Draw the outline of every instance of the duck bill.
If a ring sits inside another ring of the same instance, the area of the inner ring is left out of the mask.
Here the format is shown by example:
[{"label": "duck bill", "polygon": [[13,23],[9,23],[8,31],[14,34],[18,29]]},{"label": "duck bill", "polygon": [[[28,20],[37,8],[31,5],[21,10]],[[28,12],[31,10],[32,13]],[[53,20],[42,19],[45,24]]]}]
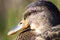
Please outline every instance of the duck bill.
[{"label": "duck bill", "polygon": [[27,29],[29,26],[28,22],[26,20],[22,20],[17,26],[8,32],[8,35],[10,35],[14,34],[19,31],[20,33]]}]

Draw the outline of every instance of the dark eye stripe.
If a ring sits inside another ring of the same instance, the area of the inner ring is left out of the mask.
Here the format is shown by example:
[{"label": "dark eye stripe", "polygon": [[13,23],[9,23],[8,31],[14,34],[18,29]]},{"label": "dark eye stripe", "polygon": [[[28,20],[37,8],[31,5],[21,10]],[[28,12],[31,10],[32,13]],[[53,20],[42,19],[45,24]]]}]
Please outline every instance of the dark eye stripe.
[{"label": "dark eye stripe", "polygon": [[32,13],[37,12],[32,10],[31,12],[28,12],[24,14],[24,18],[26,18],[26,17],[31,15]]},{"label": "dark eye stripe", "polygon": [[31,11],[24,14],[24,19],[28,18],[26,17],[29,16],[33,13],[33,14],[37,14],[37,12],[42,12],[44,10],[39,11],[41,10],[31,10]]}]

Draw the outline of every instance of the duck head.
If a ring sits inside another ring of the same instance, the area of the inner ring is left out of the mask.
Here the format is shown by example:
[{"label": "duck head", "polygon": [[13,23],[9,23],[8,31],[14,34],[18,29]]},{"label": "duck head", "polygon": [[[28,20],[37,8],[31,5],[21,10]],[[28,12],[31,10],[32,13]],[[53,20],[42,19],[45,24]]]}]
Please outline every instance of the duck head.
[{"label": "duck head", "polygon": [[55,5],[49,1],[37,1],[35,2],[34,2],[27,6],[26,11],[24,13],[24,20],[21,21],[15,28],[8,32],[8,36],[9,35],[13,34],[19,31],[23,32],[25,30],[29,27],[30,24],[30,29],[34,29],[34,32],[39,33],[43,32],[47,29],[48,29],[53,26],[55,26],[59,24],[60,24],[60,15],[59,11]]}]

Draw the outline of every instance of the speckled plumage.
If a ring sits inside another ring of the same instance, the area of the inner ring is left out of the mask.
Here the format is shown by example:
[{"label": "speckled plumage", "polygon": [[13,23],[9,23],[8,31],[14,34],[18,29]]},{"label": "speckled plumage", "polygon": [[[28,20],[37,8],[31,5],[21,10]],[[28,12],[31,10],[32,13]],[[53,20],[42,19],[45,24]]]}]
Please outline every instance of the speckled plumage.
[{"label": "speckled plumage", "polygon": [[[28,29],[18,35],[17,40],[60,40],[60,14],[58,8],[52,3],[48,1],[36,1],[36,2],[34,2],[29,5],[29,4],[26,10],[24,13],[26,14],[24,14],[24,19],[27,19],[29,24],[30,24],[30,30]],[[34,29],[33,31],[32,29]],[[37,30],[38,30],[38,31]],[[36,31],[37,31],[37,32]]]},{"label": "speckled plumage", "polygon": [[[52,27],[51,30],[46,30],[44,33],[37,35],[36,34],[31,31],[33,30],[26,30],[26,32],[21,32],[23,33],[19,34],[16,40],[56,40],[60,40],[60,25],[54,27]],[[35,39],[39,37],[40,39]],[[41,39],[41,38],[42,38],[43,39]]]}]

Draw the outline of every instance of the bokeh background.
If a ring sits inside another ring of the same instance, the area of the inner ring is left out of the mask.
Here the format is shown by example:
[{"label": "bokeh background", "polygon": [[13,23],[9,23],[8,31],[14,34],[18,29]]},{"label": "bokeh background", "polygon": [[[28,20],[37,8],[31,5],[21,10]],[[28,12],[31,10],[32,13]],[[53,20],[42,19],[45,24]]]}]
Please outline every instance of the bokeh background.
[{"label": "bokeh background", "polygon": [[[25,11],[24,8],[29,4],[34,1],[37,1],[35,0],[0,0],[0,40],[15,40],[17,36],[19,33],[13,34],[15,35],[7,36],[7,32],[18,24],[21,19],[22,19],[24,11]],[[57,6],[60,11],[60,0],[49,0],[52,2]]]}]

